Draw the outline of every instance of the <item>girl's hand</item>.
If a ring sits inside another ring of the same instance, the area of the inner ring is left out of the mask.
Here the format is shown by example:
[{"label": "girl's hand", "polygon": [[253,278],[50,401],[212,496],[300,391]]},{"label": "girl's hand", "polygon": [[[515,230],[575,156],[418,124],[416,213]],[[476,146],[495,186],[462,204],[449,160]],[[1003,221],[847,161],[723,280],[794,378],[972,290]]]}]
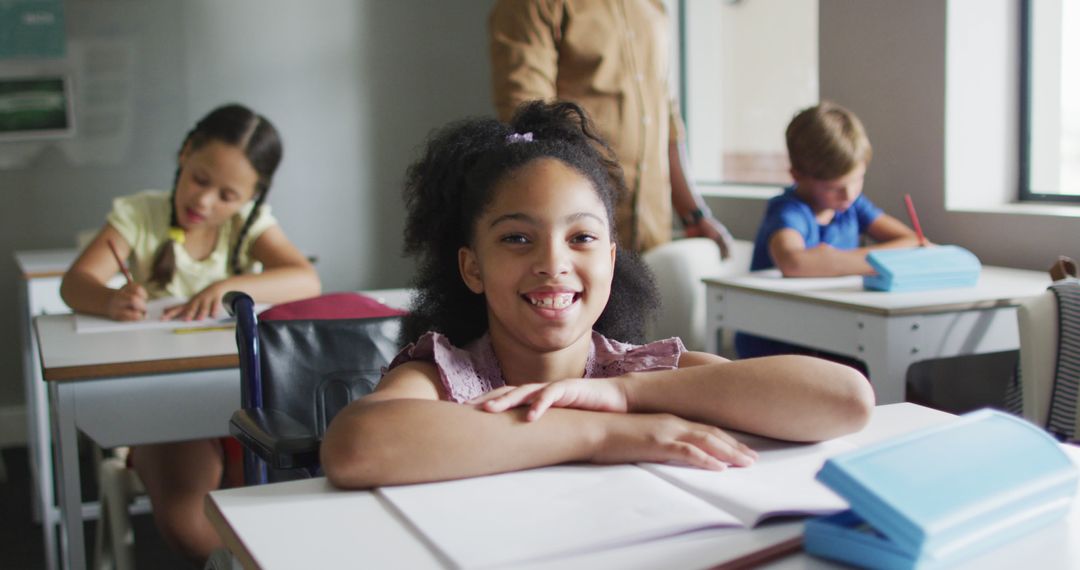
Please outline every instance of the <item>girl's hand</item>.
[{"label": "girl's hand", "polygon": [[572,408],[586,410],[624,413],[628,411],[628,404],[625,391],[619,382],[611,378],[595,378],[591,379],[569,379],[546,383],[539,383],[505,387],[493,390],[468,402],[487,412],[502,412],[518,406],[529,405],[529,410],[526,416],[526,421],[536,421],[551,407]]},{"label": "girl's hand", "polygon": [[692,422],[670,414],[627,414],[612,416],[601,444],[592,458],[592,463],[615,464],[638,462],[665,462],[712,470],[723,470],[729,465],[744,467],[753,464],[757,457],[757,453],[716,426]]},{"label": "girl's hand", "polygon": [[134,283],[127,283],[120,289],[112,291],[108,298],[105,309],[106,315],[111,319],[119,321],[133,321],[145,319],[146,314],[146,303],[148,296],[147,292],[141,285]]},{"label": "girl's hand", "polygon": [[191,298],[184,304],[168,308],[163,311],[162,320],[175,320],[190,321],[216,317],[224,311],[221,301],[224,293],[220,281],[209,286]]}]

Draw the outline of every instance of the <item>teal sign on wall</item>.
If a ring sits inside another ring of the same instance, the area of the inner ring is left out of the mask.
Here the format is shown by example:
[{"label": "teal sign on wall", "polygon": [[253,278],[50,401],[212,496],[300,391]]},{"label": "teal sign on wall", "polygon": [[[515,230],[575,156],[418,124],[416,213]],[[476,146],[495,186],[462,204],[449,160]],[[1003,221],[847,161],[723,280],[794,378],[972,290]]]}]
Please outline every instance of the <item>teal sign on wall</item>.
[{"label": "teal sign on wall", "polygon": [[60,58],[65,56],[65,31],[62,0],[0,0],[0,58]]}]

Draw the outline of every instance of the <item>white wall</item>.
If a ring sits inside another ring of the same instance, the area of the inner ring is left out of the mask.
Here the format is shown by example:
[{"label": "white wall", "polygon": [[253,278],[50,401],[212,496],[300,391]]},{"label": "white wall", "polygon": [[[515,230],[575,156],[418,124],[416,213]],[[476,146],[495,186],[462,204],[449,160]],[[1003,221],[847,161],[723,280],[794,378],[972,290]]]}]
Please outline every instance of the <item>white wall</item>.
[{"label": "white wall", "polygon": [[994,120],[994,118],[1018,117],[1020,89],[1017,82],[1020,74],[1018,8],[1013,0],[953,0],[948,3],[946,36],[945,149],[945,204],[948,209],[977,211],[988,206],[998,206],[1015,201],[1018,192],[1020,139],[1019,120]]},{"label": "white wall", "polygon": [[[400,258],[403,217],[400,185],[405,170],[430,130],[456,118],[491,112],[485,21],[492,0],[459,0],[454,2],[322,0],[313,4],[280,0],[111,0],[69,0],[65,4],[70,46],[116,45],[131,59],[111,63],[121,71],[97,83],[98,93],[114,90],[97,108],[108,110],[110,100],[122,99],[127,111],[83,127],[80,141],[36,146],[0,144],[0,164],[22,163],[0,170],[0,243],[9,261],[14,250],[73,247],[75,230],[100,227],[113,197],[149,187],[167,187],[173,178],[175,153],[187,128],[213,106],[229,101],[245,102],[271,118],[284,135],[286,155],[268,200],[287,233],[304,251],[319,255],[318,270],[328,291],[405,285],[412,272],[411,262]],[[13,261],[0,263],[0,322],[0,366],[6,371],[0,385],[0,408],[22,403],[15,297],[17,276]],[[88,60],[73,50],[67,61],[41,63],[78,74],[103,62]],[[27,65],[0,61],[0,75]]]},{"label": "white wall", "polygon": [[[688,127],[689,144],[695,176],[703,180],[722,180],[724,153],[785,154],[784,130],[795,112],[814,103],[818,94],[817,29],[817,1],[757,0],[750,2],[717,2],[713,0],[688,0],[687,5],[686,42],[688,55],[687,116],[695,119]],[[776,109],[791,110],[777,114]]]},{"label": "white wall", "polygon": [[[784,133],[787,125],[796,111],[812,103],[819,90],[818,77],[813,73],[818,67],[817,52],[813,49],[817,42],[817,3],[804,0],[793,2],[786,0],[754,0],[749,2],[717,3],[721,9],[721,36],[725,46],[739,46],[740,50],[728,49],[722,52],[723,77],[736,80],[725,82],[723,87],[724,113],[723,127],[725,153],[785,153]],[[775,114],[776,109],[791,109],[790,114]]]}]

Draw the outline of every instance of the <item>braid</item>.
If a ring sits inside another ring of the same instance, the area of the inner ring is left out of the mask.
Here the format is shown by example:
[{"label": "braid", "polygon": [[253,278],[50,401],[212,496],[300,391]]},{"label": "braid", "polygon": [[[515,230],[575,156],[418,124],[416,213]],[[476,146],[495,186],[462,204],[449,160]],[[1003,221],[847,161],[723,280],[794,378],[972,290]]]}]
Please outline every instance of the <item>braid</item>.
[{"label": "braid", "polygon": [[[170,237],[162,242],[154,256],[151,268],[151,274],[149,282],[161,288],[165,288],[173,279],[176,267],[176,262],[173,239]],[[178,222],[175,204],[176,188],[182,171],[178,165],[175,173],[172,191],[169,198],[170,208],[170,217],[169,228],[178,227]],[[191,136],[190,132],[185,140],[185,146]]]},{"label": "braid", "polygon": [[240,254],[241,246],[250,228],[261,213],[261,207],[268,193],[269,188],[262,188],[259,192],[258,196],[255,200],[251,211],[248,215],[231,250],[228,263],[234,276],[242,273],[242,268],[240,265]]}]

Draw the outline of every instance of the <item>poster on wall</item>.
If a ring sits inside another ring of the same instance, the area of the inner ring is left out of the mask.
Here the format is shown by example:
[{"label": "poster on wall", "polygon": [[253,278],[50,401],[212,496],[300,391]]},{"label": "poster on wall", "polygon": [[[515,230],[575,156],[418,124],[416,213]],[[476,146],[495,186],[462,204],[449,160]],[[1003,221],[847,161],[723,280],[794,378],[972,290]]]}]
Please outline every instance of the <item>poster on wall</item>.
[{"label": "poster on wall", "polygon": [[40,77],[0,77],[0,142],[23,141],[37,139],[70,137],[74,132],[74,120],[70,87],[66,76],[44,76]]},{"label": "poster on wall", "polygon": [[112,37],[108,38],[79,38],[71,40],[68,45],[68,57],[73,84],[77,86],[73,102],[78,114],[78,136],[56,142],[57,146],[74,165],[121,165],[128,159],[134,135],[136,101],[135,74],[137,57],[136,40],[131,37]]},{"label": "poster on wall", "polygon": [[63,0],[0,0],[0,59],[25,58],[62,58],[65,54],[65,30],[63,8]]}]

